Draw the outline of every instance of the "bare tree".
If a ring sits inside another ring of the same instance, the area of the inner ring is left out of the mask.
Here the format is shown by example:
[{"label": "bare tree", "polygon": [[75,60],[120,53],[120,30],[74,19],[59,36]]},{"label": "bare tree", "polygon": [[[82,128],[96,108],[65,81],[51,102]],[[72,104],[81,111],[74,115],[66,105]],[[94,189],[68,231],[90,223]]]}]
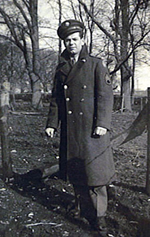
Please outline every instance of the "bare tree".
[{"label": "bare tree", "polygon": [[[149,33],[150,29],[148,26],[149,21],[145,18],[148,22],[143,22],[142,18],[148,7],[148,1],[143,1],[139,0],[135,2],[136,1],[125,0],[115,1],[114,12],[114,19],[110,21],[110,25],[113,31],[111,32],[103,26],[99,20],[98,15],[97,18],[82,0],[78,0],[81,5],[83,6],[84,10],[92,20],[97,26],[105,35],[112,43],[113,47],[113,52],[115,65],[114,70],[111,71],[111,76],[119,70],[121,75],[121,91],[122,99],[121,103],[122,109],[131,111],[131,87],[130,83],[132,77],[132,83],[133,83],[133,78],[135,65],[130,64],[135,62],[135,52],[138,47],[142,45],[143,41]],[[132,29],[134,25],[138,26],[138,37],[135,37]],[[138,16],[143,16],[140,18],[141,22],[138,21]],[[133,59],[131,63],[131,56],[133,56]],[[133,89],[134,83],[132,85],[132,93]],[[139,34],[141,30],[141,35]]]},{"label": "bare tree", "polygon": [[[32,99],[32,105],[34,108],[38,108],[42,106],[41,100],[40,79],[40,74],[39,51],[39,43],[38,20],[38,0],[22,0],[22,2],[21,2],[17,0],[12,0],[11,5],[12,3],[12,6],[15,10],[15,14],[10,12],[12,11],[11,10],[7,3],[2,7],[0,7],[0,14],[4,22],[7,27],[9,34],[1,35],[2,38],[9,40],[14,44],[22,51],[31,82],[31,86],[33,94]],[[29,39],[31,43],[30,45],[29,43]]]}]

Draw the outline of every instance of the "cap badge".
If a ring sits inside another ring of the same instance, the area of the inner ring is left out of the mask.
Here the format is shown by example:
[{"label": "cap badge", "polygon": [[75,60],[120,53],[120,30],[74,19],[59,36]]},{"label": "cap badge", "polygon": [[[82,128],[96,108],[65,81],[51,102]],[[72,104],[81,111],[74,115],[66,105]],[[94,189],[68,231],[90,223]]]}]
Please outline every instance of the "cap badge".
[{"label": "cap badge", "polygon": [[65,25],[67,28],[70,24],[70,22],[68,20],[66,23],[65,21]]}]

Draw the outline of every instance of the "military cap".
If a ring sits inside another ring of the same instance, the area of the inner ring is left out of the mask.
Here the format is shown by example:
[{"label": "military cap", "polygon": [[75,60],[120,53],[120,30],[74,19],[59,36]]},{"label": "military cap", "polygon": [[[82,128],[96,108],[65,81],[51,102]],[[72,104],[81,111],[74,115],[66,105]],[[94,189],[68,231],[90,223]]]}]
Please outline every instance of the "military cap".
[{"label": "military cap", "polygon": [[79,32],[83,32],[84,28],[84,24],[81,22],[77,20],[74,20],[70,19],[72,20],[67,20],[62,23],[59,27],[57,31],[58,36],[63,40],[69,35],[73,33]]}]

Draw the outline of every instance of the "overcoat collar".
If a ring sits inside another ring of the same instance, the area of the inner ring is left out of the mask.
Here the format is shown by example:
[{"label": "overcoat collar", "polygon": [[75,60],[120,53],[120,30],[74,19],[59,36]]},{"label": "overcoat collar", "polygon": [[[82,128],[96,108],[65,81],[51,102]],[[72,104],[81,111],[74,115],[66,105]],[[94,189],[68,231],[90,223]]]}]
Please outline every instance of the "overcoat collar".
[{"label": "overcoat collar", "polygon": [[72,67],[69,61],[70,59],[68,51],[65,49],[61,55],[60,58],[59,64],[57,68],[57,71],[59,71],[65,75],[66,77],[66,82],[72,79],[73,79],[74,76],[76,76],[82,66],[87,62],[89,55],[87,50],[87,46],[85,44],[82,48],[81,52],[80,53],[79,58],[76,64]]}]

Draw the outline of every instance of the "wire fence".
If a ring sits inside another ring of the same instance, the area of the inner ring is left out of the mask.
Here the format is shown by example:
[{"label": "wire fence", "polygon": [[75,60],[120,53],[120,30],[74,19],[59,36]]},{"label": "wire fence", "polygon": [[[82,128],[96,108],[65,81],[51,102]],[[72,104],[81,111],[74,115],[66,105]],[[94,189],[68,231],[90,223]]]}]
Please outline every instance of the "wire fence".
[{"label": "wire fence", "polygon": [[[146,103],[147,103],[148,99],[149,98],[145,95],[143,96],[137,95],[136,95],[132,97],[130,95],[129,99],[131,102],[131,107],[133,111],[140,112],[143,108]],[[121,104],[123,104],[122,102],[124,99],[125,98],[119,95],[114,95],[114,111],[115,111],[121,108]],[[122,110],[124,109],[123,107]]]},{"label": "wire fence", "polygon": [[[131,97],[130,95],[129,98],[130,102],[131,100],[131,106],[133,110],[134,111],[138,112],[142,110],[145,104],[147,103],[148,99],[148,98],[145,92],[139,92],[139,96],[138,93]],[[17,106],[17,102],[31,102],[32,96],[32,94],[30,93],[20,93],[20,94],[10,95],[10,98],[12,109],[16,107]],[[122,96],[118,93],[114,93],[114,111],[120,109],[121,103],[124,98],[123,96]],[[51,95],[50,93],[43,93],[42,96],[42,101],[45,103],[49,103],[49,102]]]}]

